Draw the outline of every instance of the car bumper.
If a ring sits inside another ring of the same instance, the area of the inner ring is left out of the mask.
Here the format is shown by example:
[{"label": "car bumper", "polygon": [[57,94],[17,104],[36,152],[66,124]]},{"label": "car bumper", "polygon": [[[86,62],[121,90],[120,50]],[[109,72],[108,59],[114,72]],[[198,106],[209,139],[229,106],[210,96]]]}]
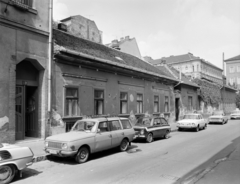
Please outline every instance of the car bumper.
[{"label": "car bumper", "polygon": [[192,129],[198,127],[195,125],[177,125],[178,129],[179,128]]},{"label": "car bumper", "polygon": [[209,123],[222,123],[224,121],[221,119],[217,120],[209,120]]},{"label": "car bumper", "polygon": [[77,154],[77,150],[75,151],[60,150],[56,150],[47,148],[46,147],[44,151],[48,154],[49,154],[61,157],[66,157],[75,156],[73,155]]},{"label": "car bumper", "polygon": [[240,116],[230,116],[230,119],[240,119]]}]

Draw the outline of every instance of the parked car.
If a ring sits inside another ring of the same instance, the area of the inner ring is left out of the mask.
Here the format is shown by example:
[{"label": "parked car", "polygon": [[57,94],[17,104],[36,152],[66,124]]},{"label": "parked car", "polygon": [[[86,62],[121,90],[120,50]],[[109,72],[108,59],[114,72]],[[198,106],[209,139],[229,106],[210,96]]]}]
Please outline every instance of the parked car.
[{"label": "parked car", "polygon": [[236,110],[234,111],[230,114],[230,118],[231,120],[240,119],[240,110]]},{"label": "parked car", "polygon": [[118,146],[120,151],[126,151],[131,142],[132,142],[135,135],[135,132],[130,122],[127,118],[111,117],[113,118],[97,118],[85,119],[79,120],[75,123],[70,132],[51,136],[45,139],[45,152],[55,156],[62,157],[67,157],[74,156],[77,163],[82,163],[86,162],[91,154],[97,152],[113,148]]},{"label": "parked car", "polygon": [[183,116],[183,119],[177,122],[177,126],[179,131],[181,131],[183,129],[195,129],[196,132],[197,130],[197,132],[201,129],[206,129],[207,127],[207,120],[205,120],[201,114],[196,113],[194,114],[187,114]]},{"label": "parked car", "polygon": [[212,123],[219,123],[223,125],[224,124],[228,122],[228,118],[223,111],[214,111],[212,116],[209,117],[209,124]]},{"label": "parked car", "polygon": [[167,121],[164,117],[142,117],[138,118],[136,125],[135,123],[134,129],[136,132],[136,139],[144,139],[149,143],[151,143],[154,139],[155,138],[161,138],[159,137],[169,138],[169,135],[171,131],[171,128]]},{"label": "parked car", "polygon": [[1,145],[0,143],[0,183],[3,184],[7,184],[11,182],[17,173],[21,173],[22,170],[31,165],[32,165],[33,161],[33,153],[31,149],[27,147],[21,147],[14,145],[2,143]]}]

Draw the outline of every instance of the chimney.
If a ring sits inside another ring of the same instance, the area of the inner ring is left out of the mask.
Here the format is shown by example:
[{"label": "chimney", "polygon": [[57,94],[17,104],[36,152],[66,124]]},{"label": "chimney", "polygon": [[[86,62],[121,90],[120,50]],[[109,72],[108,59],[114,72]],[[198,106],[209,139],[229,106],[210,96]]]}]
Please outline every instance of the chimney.
[{"label": "chimney", "polygon": [[124,41],[124,37],[121,37],[120,40],[122,43]]},{"label": "chimney", "polygon": [[129,36],[125,36],[125,40],[129,40],[130,39]]}]

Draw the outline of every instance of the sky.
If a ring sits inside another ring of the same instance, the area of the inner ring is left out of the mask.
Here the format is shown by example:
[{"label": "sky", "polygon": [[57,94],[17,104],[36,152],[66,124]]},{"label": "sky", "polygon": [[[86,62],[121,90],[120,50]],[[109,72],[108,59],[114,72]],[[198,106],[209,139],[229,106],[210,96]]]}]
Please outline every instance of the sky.
[{"label": "sky", "polygon": [[173,55],[180,55],[190,53],[212,63],[222,69],[223,53],[225,60],[240,54],[240,0],[53,0],[53,18],[57,21],[70,16],[81,15],[95,22],[99,30],[103,31],[103,43],[106,44],[115,39],[120,40],[121,37],[129,36],[136,39],[142,56],[149,56],[156,59]]}]

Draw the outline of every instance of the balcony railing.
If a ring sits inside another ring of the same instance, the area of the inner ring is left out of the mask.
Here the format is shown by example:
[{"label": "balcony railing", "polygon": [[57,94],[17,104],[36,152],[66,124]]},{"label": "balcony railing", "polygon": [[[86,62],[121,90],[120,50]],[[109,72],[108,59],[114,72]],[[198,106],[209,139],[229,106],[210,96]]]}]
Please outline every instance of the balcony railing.
[{"label": "balcony railing", "polygon": [[11,0],[14,5],[20,8],[25,9],[32,8],[32,2],[34,1],[30,0]]}]

